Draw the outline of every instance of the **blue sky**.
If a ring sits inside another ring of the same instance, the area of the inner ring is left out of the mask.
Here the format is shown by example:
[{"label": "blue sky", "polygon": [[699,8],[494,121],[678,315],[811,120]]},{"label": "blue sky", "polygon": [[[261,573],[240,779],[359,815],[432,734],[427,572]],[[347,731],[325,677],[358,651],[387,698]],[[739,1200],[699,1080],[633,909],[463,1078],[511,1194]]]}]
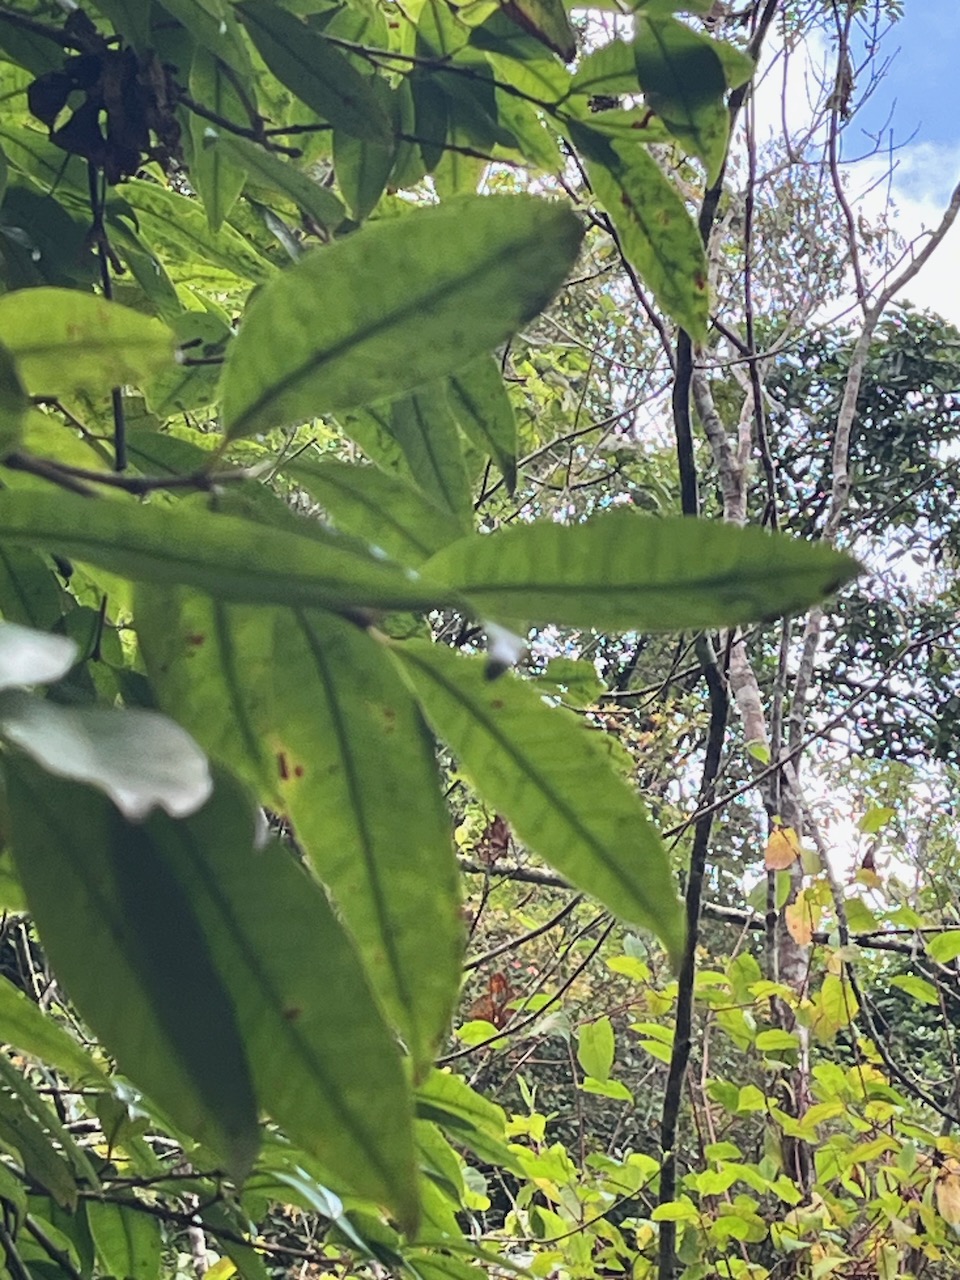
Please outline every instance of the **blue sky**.
[{"label": "blue sky", "polygon": [[859,118],[870,132],[883,129],[893,98],[896,102],[892,125],[895,141],[904,144],[916,130],[916,142],[955,144],[960,140],[960,3],[956,0],[905,0],[905,15],[889,32],[882,44],[883,54],[891,56],[897,51],[886,78]]}]

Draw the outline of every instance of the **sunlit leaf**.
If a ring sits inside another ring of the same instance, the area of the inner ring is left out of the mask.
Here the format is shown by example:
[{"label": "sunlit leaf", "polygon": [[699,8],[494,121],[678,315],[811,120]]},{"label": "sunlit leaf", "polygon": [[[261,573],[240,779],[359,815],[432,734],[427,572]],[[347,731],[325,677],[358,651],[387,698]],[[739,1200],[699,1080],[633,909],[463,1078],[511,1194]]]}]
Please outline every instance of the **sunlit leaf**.
[{"label": "sunlit leaf", "polygon": [[414,210],[402,217],[373,223],[333,245],[313,251],[263,289],[251,305],[228,357],[223,384],[223,420],[228,436],[235,437],[398,394],[450,372],[507,338],[544,306],[561,283],[576,254],[582,233],[578,221],[566,207],[525,196],[471,198]]},{"label": "sunlit leaf", "polygon": [[442,646],[410,641],[393,649],[409,678],[436,733],[450,746],[459,765],[488,803],[507,818],[521,839],[578,887],[597,897],[622,918],[649,927],[663,940],[675,962],[679,960],[684,933],[683,917],[666,854],[635,792],[610,767],[602,748],[566,711],[545,706],[538,692],[509,674],[491,683],[483,659],[466,659]]},{"label": "sunlit leaf", "polygon": [[32,288],[0,296],[0,340],[15,359],[17,370],[30,394],[56,396],[79,390],[100,394],[121,383],[137,383],[173,365],[175,344],[172,332],[160,321],[94,295],[66,289]]},{"label": "sunlit leaf", "polygon": [[347,215],[344,208],[333,192],[310,177],[291,160],[285,159],[246,139],[221,132],[212,146],[232,156],[237,164],[245,169],[250,184],[256,189],[263,187],[282,194],[294,202],[304,215],[320,227],[330,231],[336,229]]},{"label": "sunlit leaf", "polygon": [[[191,156],[190,179],[205,207],[210,232],[216,234],[234,206],[244,186],[246,172],[229,151],[216,145],[218,133],[208,120],[191,113],[190,118]],[[219,117],[230,120],[242,128],[247,124],[247,116],[233,81],[222,63],[203,46],[198,46],[190,69],[189,86],[192,99],[202,103]]]},{"label": "sunlit leaf", "polygon": [[654,519],[621,509],[569,527],[548,521],[511,527],[491,535],[475,535],[450,546],[428,561],[423,572],[457,587],[485,617],[606,629],[676,630],[767,619],[808,606],[854,576],[858,567],[851,558],[828,547],[704,520]]},{"label": "sunlit leaf", "polygon": [[284,805],[311,865],[331,890],[389,1015],[397,1023],[418,1070],[429,1064],[449,1024],[458,987],[462,937],[458,883],[448,816],[444,809],[432,746],[414,702],[380,646],[355,626],[319,612],[277,615],[273,655],[274,719],[264,727],[276,756],[277,783]]},{"label": "sunlit leaf", "polygon": [[414,572],[344,547],[332,534],[322,539],[317,525],[309,537],[181,504],[177,507],[88,500],[71,494],[1,492],[0,497],[0,540],[57,552],[94,564],[135,581],[194,586],[222,600],[348,608],[419,609],[456,601],[456,592],[422,582]]},{"label": "sunlit leaf", "polygon": [[100,1262],[107,1274],[132,1280],[155,1280],[160,1273],[162,1246],[160,1222],[157,1218],[122,1205],[91,1199],[86,1206],[87,1219]]},{"label": "sunlit leaf", "polygon": [[697,341],[705,341],[710,303],[706,256],[699,232],[680,194],[645,147],[608,138],[587,126],[570,122],[570,136],[585,156],[587,174],[596,197],[604,206],[620,238],[625,256],[639,273],[665,312]]},{"label": "sunlit leaf", "polygon": [[765,849],[764,862],[767,870],[783,870],[793,865],[801,853],[799,837],[792,827],[775,826],[769,835]]},{"label": "sunlit leaf", "polygon": [[73,1082],[98,1081],[102,1080],[102,1070],[86,1050],[64,1029],[43,1012],[39,1006],[5,977],[0,974],[0,1036],[3,1042],[29,1055],[62,1072]]},{"label": "sunlit leaf", "polygon": [[320,503],[336,526],[382,548],[402,563],[418,565],[436,551],[461,537],[464,526],[453,515],[430,502],[412,485],[377,468],[356,466],[333,458],[317,459],[316,454],[300,454],[293,461],[281,463],[281,472],[293,480]]},{"label": "sunlit leaf", "polygon": [[577,1059],[586,1075],[602,1082],[608,1081],[614,1060],[615,1042],[613,1027],[608,1017],[601,1017],[592,1022],[584,1023],[579,1029],[577,1035]]}]

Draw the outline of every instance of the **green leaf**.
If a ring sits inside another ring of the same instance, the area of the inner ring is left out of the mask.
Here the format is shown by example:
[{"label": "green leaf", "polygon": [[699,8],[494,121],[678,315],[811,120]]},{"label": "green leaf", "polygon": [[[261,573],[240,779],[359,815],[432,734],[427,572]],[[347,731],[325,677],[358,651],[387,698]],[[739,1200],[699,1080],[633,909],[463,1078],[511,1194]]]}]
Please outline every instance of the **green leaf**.
[{"label": "green leaf", "polygon": [[283,808],[277,781],[276,757],[259,731],[272,705],[273,638],[274,620],[271,612],[259,607],[229,606],[202,593],[180,588],[139,585],[135,597],[135,619],[141,652],[160,705],[190,733],[211,757],[224,762],[255,788],[263,802],[275,810]]},{"label": "green leaf", "polygon": [[443,804],[432,744],[414,702],[380,646],[353,625],[331,616],[315,612],[277,615],[273,657],[274,709],[268,735],[277,755],[279,789],[298,838],[318,876],[330,888],[387,1011],[400,1030],[418,1071],[428,1065],[447,1031],[458,988],[462,941],[458,880],[448,815]]},{"label": "green leaf", "polygon": [[493,459],[503,474],[508,492],[512,495],[515,491],[517,456],[517,430],[514,412],[497,361],[490,357],[483,357],[450,377],[447,386],[449,402],[463,431],[478,448]]},{"label": "green leaf", "polygon": [[[229,150],[217,146],[218,130],[205,119],[189,112],[191,147],[190,179],[203,203],[211,233],[216,234],[236,203],[246,180],[246,172]],[[190,71],[189,84],[191,97],[219,116],[244,127],[250,127],[244,105],[223,63],[202,46],[197,47]]]},{"label": "green leaf", "polygon": [[[248,92],[254,80],[250,57],[231,5],[209,0],[163,0],[162,4],[155,0],[158,9],[164,9],[179,21],[200,47],[227,63],[248,87]],[[159,13],[153,29],[163,23]]]},{"label": "green leaf", "polygon": [[[0,545],[0,614],[10,622],[45,631],[53,627],[63,614],[65,601],[64,594],[52,570],[39,555],[21,548]],[[0,687],[2,687],[2,658],[0,658]]]},{"label": "green leaf", "polygon": [[30,395],[59,396],[81,390],[97,396],[122,383],[137,383],[173,365],[175,347],[174,336],[164,323],[97,296],[73,290],[40,287],[20,290],[0,297],[0,340],[15,359],[19,374]]},{"label": "green leaf", "polygon": [[391,402],[386,413],[380,415],[386,428],[400,446],[418,486],[434,504],[451,512],[463,533],[472,529],[472,497],[458,428],[441,385],[434,384]]},{"label": "green leaf", "polygon": [[94,1081],[101,1082],[103,1078],[102,1070],[83,1047],[35,1003],[5,977],[0,974],[0,1037],[4,1043],[39,1060],[63,1073],[74,1083]]},{"label": "green leaf", "polygon": [[566,711],[546,707],[538,691],[509,674],[494,683],[487,679],[485,659],[466,659],[441,646],[410,641],[392,649],[407,674],[436,733],[452,748],[460,767],[491,806],[507,818],[521,839],[579,888],[596,897],[622,918],[650,928],[662,939],[675,963],[679,961],[684,937],[683,918],[667,856],[636,793],[612,771],[602,746]]},{"label": "green leaf", "polygon": [[501,7],[503,14],[568,63],[576,56],[577,49],[576,36],[568,17],[562,0],[507,0]]},{"label": "green leaf", "polygon": [[336,526],[381,548],[400,562],[416,566],[441,548],[460,538],[463,532],[462,522],[427,500],[413,485],[378,468],[345,463],[333,458],[319,459],[313,454],[301,454],[291,461],[282,463],[280,470],[321,504]]},{"label": "green leaf", "polygon": [[60,979],[80,1012],[125,1073],[157,1101],[190,1136],[214,1149],[236,1180],[242,1178],[251,1165],[259,1143],[256,1104],[236,1014],[193,903],[171,869],[167,847],[190,838],[190,828],[159,815],[142,824],[127,823],[104,795],[76,784],[55,780],[20,757],[7,757],[6,767],[13,853],[44,946]]},{"label": "green leaf", "polygon": [[927,941],[927,950],[932,959],[941,964],[948,964],[960,955],[960,931],[952,930],[935,936]]},{"label": "green leaf", "polygon": [[161,1273],[162,1240],[159,1220],[144,1212],[107,1201],[90,1200],[86,1204],[87,1220],[104,1273],[127,1280],[156,1280]]},{"label": "green leaf", "polygon": [[326,231],[334,231],[346,217],[344,207],[332,191],[315,181],[295,165],[293,161],[281,157],[246,139],[220,133],[214,144],[215,148],[226,152],[248,172],[248,184],[255,188],[264,187],[282,194],[295,203],[304,215]]},{"label": "green leaf", "polygon": [[11,622],[0,622],[0,690],[8,690],[23,685],[52,683],[62,678],[77,659],[77,644],[65,636],[53,635]]},{"label": "green leaf", "polygon": [[[7,1144],[19,1152],[24,1172],[61,1206],[73,1210],[77,1203],[77,1184],[69,1165],[55,1145],[49,1131],[29,1109],[17,1088],[18,1083],[26,1084],[9,1075],[13,1070],[5,1056],[0,1066],[6,1088],[0,1088],[0,1143]],[[7,1064],[9,1070],[3,1070],[3,1063]]]},{"label": "green leaf", "polygon": [[[165,371],[143,387],[147,407],[161,419],[166,419],[177,413],[190,412],[214,403],[218,395],[219,367],[215,364],[180,364]],[[185,355],[193,359],[214,360],[222,357],[232,335],[230,329],[217,315],[204,311],[185,311],[172,319],[171,326]]]},{"label": "green leaf", "polygon": [[88,562],[135,581],[192,586],[223,600],[349,609],[363,607],[393,611],[457,605],[457,594],[423,581],[414,572],[347,548],[313,521],[312,536],[304,536],[227,515],[217,515],[184,502],[174,507],[122,502],[95,501],[70,494],[0,491],[0,541],[53,551]]},{"label": "green leaf", "polygon": [[763,1052],[788,1050],[796,1052],[799,1048],[799,1040],[797,1034],[779,1029],[772,1029],[758,1033],[755,1043],[757,1048]]},{"label": "green leaf", "polygon": [[400,393],[455,370],[471,358],[498,345],[541,310],[559,286],[574,259],[581,237],[581,226],[567,207],[524,196],[467,198],[437,207],[415,209],[396,219],[377,222],[332,245],[315,251],[270,283],[255,298],[228,355],[223,384],[223,423],[231,439],[329,411],[371,402]]},{"label": "green leaf", "polygon": [[638,629],[660,631],[727,625],[773,618],[805,607],[835,590],[859,571],[855,560],[830,548],[712,521],[681,518],[654,519],[621,509],[569,527],[546,521],[512,527],[491,535],[474,535],[444,549],[426,563],[424,573],[455,586],[483,617],[613,630]]},{"label": "green leaf", "polygon": [[577,1035],[577,1059],[586,1075],[605,1083],[609,1078],[614,1059],[615,1049],[615,1038],[612,1024],[606,1016],[580,1026]]},{"label": "green leaf", "polygon": [[663,310],[697,341],[706,341],[710,302],[706,256],[699,232],[680,195],[645,148],[632,143],[609,140],[588,126],[572,122],[568,126],[571,138],[583,153],[591,186],[598,200],[604,205],[620,237],[625,255],[652,291]]},{"label": "green leaf", "polygon": [[125,195],[136,214],[141,232],[153,245],[166,249],[174,260],[192,267],[196,260],[214,265],[240,278],[258,282],[268,280],[275,272],[273,265],[255,249],[253,245],[231,225],[225,223],[215,234],[211,232],[205,214],[196,200],[187,198],[156,183],[138,179],[129,179],[123,186]]},{"label": "green leaf", "polygon": [[899,988],[921,1003],[933,1007],[939,1007],[941,1002],[937,989],[932,983],[914,974],[896,975],[889,980],[891,986]]},{"label": "green leaf", "polygon": [[17,364],[11,351],[0,343],[0,456],[4,456],[21,441],[24,427],[24,418],[31,406],[31,402],[22,383]]},{"label": "green leaf", "polygon": [[235,6],[254,43],[270,69],[285,86],[323,119],[345,133],[372,142],[389,143],[392,137],[391,122],[370,79],[361,74],[333,44],[292,14],[264,0],[245,0]]},{"label": "green leaf", "polygon": [[92,784],[111,798],[123,814],[134,821],[143,819],[155,806],[178,818],[196,811],[209,797],[212,785],[205,756],[181,727],[165,717],[148,710],[62,706],[12,689],[0,693],[0,735],[54,775]]},{"label": "green leaf", "polygon": [[260,1105],[274,1118],[296,1145],[313,1154],[357,1193],[389,1207],[408,1230],[417,1217],[410,1094],[395,1039],[384,1023],[356,954],[320,887],[287,850],[274,843],[261,850],[253,847],[254,809],[237,784],[221,774],[212,802],[185,824],[165,823],[157,833],[169,866],[189,902],[234,1007]]},{"label": "green leaf", "polygon": [[635,19],[637,25],[633,49],[638,78],[647,104],[688,151],[700,157],[707,167],[707,184],[715,183],[726,156],[731,118],[723,96],[727,86],[725,72],[713,40],[671,17],[658,17],[642,14]]}]

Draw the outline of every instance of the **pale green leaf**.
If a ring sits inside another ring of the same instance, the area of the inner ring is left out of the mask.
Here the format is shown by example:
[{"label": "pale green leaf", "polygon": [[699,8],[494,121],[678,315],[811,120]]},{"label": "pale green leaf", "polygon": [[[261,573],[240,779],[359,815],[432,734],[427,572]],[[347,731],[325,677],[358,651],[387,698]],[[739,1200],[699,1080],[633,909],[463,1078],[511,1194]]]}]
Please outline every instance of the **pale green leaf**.
[{"label": "pale green leaf", "polygon": [[413,486],[401,478],[372,467],[353,465],[331,458],[320,459],[314,452],[281,464],[280,470],[321,504],[337,527],[383,549],[400,562],[417,566],[439,549],[462,537],[463,525],[453,515],[430,502]]},{"label": "pale green leaf", "polygon": [[391,397],[448,373],[500,343],[541,310],[560,285],[576,254],[582,232],[576,217],[564,206],[524,196],[468,198],[371,224],[332,245],[315,250],[270,283],[255,298],[228,355],[223,384],[223,422],[229,437],[241,436],[328,412]]},{"label": "pale green leaf", "polygon": [[856,561],[832,548],[713,521],[678,518],[654,519],[621,509],[569,527],[548,521],[517,525],[491,535],[478,534],[447,547],[426,563],[424,572],[437,581],[445,581],[469,599],[481,615],[503,621],[552,622],[601,630],[634,629],[662,631],[733,624],[771,618],[806,607],[832,592],[857,573]]},{"label": "pale green leaf", "polygon": [[0,296],[0,340],[15,359],[19,375],[31,395],[62,396],[80,389],[96,396],[121,383],[137,383],[173,365],[175,348],[174,335],[164,323],[106,299],[74,290],[41,287],[21,290]]},{"label": "pale green leaf", "polygon": [[927,942],[927,950],[932,959],[942,964],[948,964],[960,956],[960,931],[952,930],[932,937]]},{"label": "pale green leaf", "polygon": [[584,1023],[579,1029],[577,1035],[577,1059],[586,1075],[600,1081],[608,1081],[613,1064],[615,1049],[615,1038],[612,1024],[608,1017],[601,1017],[592,1022]]},{"label": "pale green leaf", "polygon": [[470,486],[459,432],[442,386],[435,384],[391,402],[385,413],[379,415],[386,428],[400,446],[418,486],[434,504],[451,512],[463,533],[472,528],[472,503]]},{"label": "pale green leaf", "polygon": [[174,507],[134,503],[95,501],[70,494],[25,492],[0,492],[0,540],[67,555],[136,581],[193,586],[221,599],[245,603],[311,605],[341,609],[368,607],[389,610],[418,609],[457,603],[456,593],[420,580],[415,572],[345,547],[334,535],[324,535],[315,521],[309,537],[231,516],[217,514],[183,503]]},{"label": "pale green leaf", "polygon": [[491,806],[509,820],[519,838],[579,888],[597,897],[622,918],[646,926],[660,936],[675,963],[679,961],[684,935],[683,917],[666,853],[636,793],[611,769],[603,749],[568,711],[546,707],[539,693],[508,673],[495,683],[487,679],[485,660],[464,658],[442,646],[410,641],[393,649],[415,690],[436,733],[450,746],[459,766]]}]

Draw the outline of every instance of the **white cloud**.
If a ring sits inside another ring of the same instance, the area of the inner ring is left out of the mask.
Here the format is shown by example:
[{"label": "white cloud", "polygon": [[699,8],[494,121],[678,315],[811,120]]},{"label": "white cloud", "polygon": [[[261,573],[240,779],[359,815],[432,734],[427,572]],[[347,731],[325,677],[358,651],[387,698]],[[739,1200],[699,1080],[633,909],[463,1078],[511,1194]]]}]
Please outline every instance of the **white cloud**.
[{"label": "white cloud", "polygon": [[[925,234],[939,225],[954,186],[960,179],[960,142],[949,146],[922,142],[903,147],[890,161],[887,157],[875,157],[848,167],[849,189],[853,205],[873,223],[886,215],[892,228],[918,252],[926,242]],[[900,296],[921,307],[930,307],[960,327],[960,224],[959,220],[953,226],[930,260]]]}]

